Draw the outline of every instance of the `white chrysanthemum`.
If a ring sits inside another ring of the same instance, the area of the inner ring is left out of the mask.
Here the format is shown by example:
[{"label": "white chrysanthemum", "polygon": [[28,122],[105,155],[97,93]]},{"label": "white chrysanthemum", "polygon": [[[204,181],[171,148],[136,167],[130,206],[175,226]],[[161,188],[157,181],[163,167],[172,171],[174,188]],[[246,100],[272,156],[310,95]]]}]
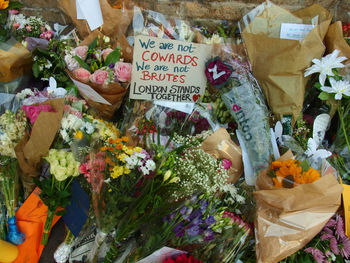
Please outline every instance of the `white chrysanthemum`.
[{"label": "white chrysanthemum", "polygon": [[21,92],[16,94],[16,97],[21,100],[27,97],[28,96],[34,96],[34,92],[31,89],[27,88],[21,91]]},{"label": "white chrysanthemum", "polygon": [[75,115],[71,114],[69,114],[64,117],[63,118],[61,124],[62,129],[72,130],[76,131],[81,128],[84,124],[84,122],[79,118]]},{"label": "white chrysanthemum", "polygon": [[330,81],[331,87],[326,86],[322,86],[321,89],[321,90],[326,92],[329,93],[335,93],[335,99],[337,100],[341,100],[343,95],[350,96],[350,82],[345,80],[341,80],[337,81],[335,79],[331,78],[330,77]]},{"label": "white chrysanthemum", "polygon": [[85,122],[82,128],[82,130],[86,132],[87,134],[91,134],[93,133],[95,129],[94,125],[90,124],[92,123],[86,122]]},{"label": "white chrysanthemum", "polygon": [[347,59],[346,57],[338,57],[340,51],[335,49],[332,53],[320,59],[313,59],[312,62],[314,63],[311,67],[307,68],[305,73],[304,75],[305,77],[310,75],[314,73],[320,73],[319,77],[319,81],[323,87],[328,74],[329,77],[330,76],[334,76],[334,73],[331,71],[336,68],[343,68],[344,66],[345,65],[341,63]]}]

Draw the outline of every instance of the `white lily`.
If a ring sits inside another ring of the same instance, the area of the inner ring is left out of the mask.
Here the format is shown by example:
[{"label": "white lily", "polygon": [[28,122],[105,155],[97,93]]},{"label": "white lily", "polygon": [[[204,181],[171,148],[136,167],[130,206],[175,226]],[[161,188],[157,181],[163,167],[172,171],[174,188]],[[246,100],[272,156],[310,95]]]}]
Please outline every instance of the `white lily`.
[{"label": "white lily", "polygon": [[57,89],[57,84],[56,80],[52,77],[50,77],[49,80],[49,88],[48,86],[47,91],[49,94],[53,94],[56,97],[64,97],[67,92],[66,89],[59,87]]},{"label": "white lily", "polygon": [[321,89],[321,90],[326,92],[329,93],[335,93],[335,99],[337,100],[341,100],[343,95],[350,96],[350,82],[345,80],[341,80],[337,81],[335,79],[331,78],[330,79],[331,87],[326,86],[322,86]]},{"label": "white lily", "polygon": [[305,77],[310,75],[314,73],[320,73],[319,77],[319,81],[323,87],[328,74],[329,77],[330,76],[334,76],[334,73],[331,71],[335,68],[343,68],[344,66],[345,65],[341,63],[347,59],[346,57],[338,57],[340,51],[335,49],[332,53],[320,59],[313,59],[312,62],[314,63],[311,67],[307,68],[305,73],[304,74]]}]

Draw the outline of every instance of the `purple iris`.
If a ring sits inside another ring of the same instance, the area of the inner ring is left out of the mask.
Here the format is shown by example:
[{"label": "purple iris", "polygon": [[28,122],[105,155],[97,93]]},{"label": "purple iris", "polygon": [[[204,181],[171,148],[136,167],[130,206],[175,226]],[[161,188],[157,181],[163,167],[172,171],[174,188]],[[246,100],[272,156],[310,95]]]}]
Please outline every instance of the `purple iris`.
[{"label": "purple iris", "polygon": [[180,222],[179,224],[175,226],[173,230],[175,234],[176,237],[180,237],[184,236],[184,231],[183,224]]},{"label": "purple iris", "polygon": [[200,209],[202,212],[206,210],[208,206],[209,203],[207,202],[209,201],[203,200],[200,202],[201,206]]},{"label": "purple iris", "polygon": [[208,230],[205,230],[203,234],[205,242],[206,241],[210,241],[214,239],[214,232],[210,229],[206,229]]},{"label": "purple iris", "polygon": [[191,225],[190,227],[186,229],[186,233],[190,236],[196,236],[202,233],[203,230],[197,225]]},{"label": "purple iris", "polygon": [[192,212],[189,218],[189,221],[195,220],[194,219],[202,216],[202,214],[201,210],[197,209],[196,210]]},{"label": "purple iris", "polygon": [[114,68],[115,64],[113,63],[111,63],[107,66],[111,69]]},{"label": "purple iris", "polygon": [[216,221],[212,215],[210,215],[205,219],[205,223],[208,227],[209,226],[215,223]]}]

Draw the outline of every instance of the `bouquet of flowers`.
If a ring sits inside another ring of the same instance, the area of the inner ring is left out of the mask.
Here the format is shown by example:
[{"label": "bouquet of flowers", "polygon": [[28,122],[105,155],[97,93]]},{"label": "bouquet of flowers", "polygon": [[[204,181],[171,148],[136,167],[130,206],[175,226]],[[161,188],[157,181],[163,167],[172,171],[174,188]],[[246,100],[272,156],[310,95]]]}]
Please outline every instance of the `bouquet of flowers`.
[{"label": "bouquet of flowers", "polygon": [[6,26],[9,14],[14,14],[18,13],[18,9],[22,7],[22,5],[20,2],[7,0],[3,0],[1,1],[0,2],[0,41],[6,41],[10,36],[10,32],[11,31],[7,30]]},{"label": "bouquet of flowers", "polygon": [[44,158],[50,165],[50,176],[47,177],[40,181],[36,179],[36,183],[41,190],[40,197],[41,199],[48,208],[48,214],[45,222],[43,235],[42,237],[41,244],[45,245],[47,244],[53,218],[55,214],[60,215],[64,214],[64,209],[68,204],[70,200],[70,189],[69,187],[74,178],[80,174],[79,169],[80,163],[75,160],[73,153],[62,150],[50,149],[48,155]]},{"label": "bouquet of flowers", "polygon": [[131,78],[131,64],[122,62],[121,59],[121,52],[119,48],[111,49],[108,36],[101,37],[99,34],[88,46],[86,45],[82,45],[75,48],[70,48],[66,49],[66,54],[64,58],[68,69],[68,74],[75,80],[89,85],[109,103],[109,106],[105,104],[99,105],[84,95],[84,91],[82,94],[90,105],[98,109],[97,114],[100,114],[105,117],[109,118],[113,115],[114,111],[120,107],[123,97],[126,92],[126,87]]},{"label": "bouquet of flowers", "polygon": [[17,12],[12,12],[8,19],[8,26],[17,40],[21,42],[22,41],[29,37],[45,39],[48,41],[53,38],[53,32],[50,26],[42,18],[33,16],[27,17],[24,15]]},{"label": "bouquet of flowers", "polygon": [[9,231],[7,235],[7,240],[15,244],[21,244],[24,240],[24,234],[18,232],[16,224],[15,209],[17,205],[18,189],[19,169],[14,148],[21,139],[25,136],[27,124],[24,112],[20,110],[16,114],[10,111],[6,111],[0,118],[0,154],[1,163],[0,176],[1,188],[6,206],[8,218]]},{"label": "bouquet of flowers", "polygon": [[344,23],[342,26],[344,37],[347,43],[350,45],[350,23],[348,22],[349,23]]}]

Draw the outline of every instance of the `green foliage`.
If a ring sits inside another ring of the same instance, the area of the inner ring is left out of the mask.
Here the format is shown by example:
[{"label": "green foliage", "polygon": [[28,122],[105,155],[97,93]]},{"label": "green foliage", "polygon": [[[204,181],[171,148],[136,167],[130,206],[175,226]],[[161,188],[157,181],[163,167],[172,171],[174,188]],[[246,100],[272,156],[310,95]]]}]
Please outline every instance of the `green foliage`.
[{"label": "green foliage", "polygon": [[78,62],[81,67],[89,71],[90,73],[90,68],[86,62],[82,60],[79,56],[73,56],[74,59]]},{"label": "green foliage", "polygon": [[105,63],[104,61],[105,66],[109,66],[108,65],[113,63],[114,64],[119,61],[121,54],[120,49],[118,48],[114,49],[107,57]]}]

